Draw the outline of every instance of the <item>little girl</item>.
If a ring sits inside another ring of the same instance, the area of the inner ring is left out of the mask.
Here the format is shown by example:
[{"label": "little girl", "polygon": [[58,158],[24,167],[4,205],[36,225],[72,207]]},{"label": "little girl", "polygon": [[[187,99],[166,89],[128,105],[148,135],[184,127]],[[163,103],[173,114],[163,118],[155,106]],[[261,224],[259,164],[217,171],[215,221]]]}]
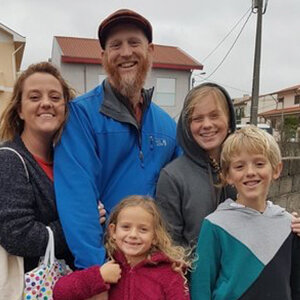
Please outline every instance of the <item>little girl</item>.
[{"label": "little girl", "polygon": [[134,195],[124,199],[116,206],[109,219],[105,240],[108,255],[111,260],[102,266],[93,266],[87,269],[74,272],[60,279],[54,287],[54,300],[83,300],[108,290],[110,300],[130,299],[157,300],[190,300],[189,292],[184,274],[190,264],[183,248],[178,246],[174,246],[164,226],[159,212],[152,198]]}]

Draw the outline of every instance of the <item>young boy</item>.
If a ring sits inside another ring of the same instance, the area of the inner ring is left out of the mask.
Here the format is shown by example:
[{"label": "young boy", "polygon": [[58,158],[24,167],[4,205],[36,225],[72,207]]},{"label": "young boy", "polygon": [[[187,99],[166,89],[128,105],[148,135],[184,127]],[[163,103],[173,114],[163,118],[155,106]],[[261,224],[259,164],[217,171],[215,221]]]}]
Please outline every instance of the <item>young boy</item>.
[{"label": "young boy", "polygon": [[271,182],[279,177],[282,167],[281,156],[279,148],[273,137],[264,131],[253,126],[247,126],[228,137],[223,146],[221,157],[221,165],[224,183],[234,185],[238,193],[237,201],[228,199],[218,207],[216,211],[208,216],[203,223],[198,243],[196,264],[191,280],[191,296],[193,300],[233,300],[237,299],[262,300],[279,300],[300,299],[300,245],[299,238],[291,232],[291,215],[282,208],[266,200]]}]

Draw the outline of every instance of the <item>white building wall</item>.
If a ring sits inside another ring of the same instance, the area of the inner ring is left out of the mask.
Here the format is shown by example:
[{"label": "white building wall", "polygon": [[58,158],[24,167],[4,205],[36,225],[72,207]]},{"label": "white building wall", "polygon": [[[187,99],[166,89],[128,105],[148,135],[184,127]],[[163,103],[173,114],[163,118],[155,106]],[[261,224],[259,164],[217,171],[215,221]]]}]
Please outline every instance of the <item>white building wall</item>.
[{"label": "white building wall", "polygon": [[295,107],[300,105],[298,104],[295,105],[295,93],[293,92],[290,94],[288,94],[284,95],[284,106],[285,108],[290,107]]},{"label": "white building wall", "polygon": [[101,83],[99,80],[99,75],[104,75],[106,76],[105,72],[102,66],[98,65],[87,65],[86,71],[87,85],[87,91],[91,90],[92,89]]},{"label": "white building wall", "polygon": [[[150,74],[149,74],[145,84],[145,88],[156,87],[156,78],[172,78],[176,80],[175,91],[176,98],[175,99],[175,106],[164,106],[160,105],[160,107],[166,111],[169,115],[177,121],[182,108],[184,99],[189,90],[190,84],[190,71],[182,71],[163,69],[152,69]],[[156,95],[157,90],[154,88],[153,102],[159,105],[159,100]]]},{"label": "white building wall", "polygon": [[271,110],[276,109],[277,105],[277,101],[278,101],[276,96],[274,95],[268,95],[259,98],[259,103],[258,112],[260,113]]},{"label": "white building wall", "polygon": [[95,87],[99,84],[99,75],[103,73],[102,67],[99,65],[85,64],[65,63],[61,63],[61,67],[60,69],[63,76],[79,95],[89,91]]},{"label": "white building wall", "polygon": [[51,61],[54,65],[60,69],[61,67],[61,58],[62,52],[59,46],[56,38],[53,38],[52,50],[51,57]]},{"label": "white building wall", "polygon": [[[268,96],[263,96],[259,97],[258,106],[258,114],[262,113],[263,112],[271,110],[276,109],[277,105],[277,97],[273,95],[266,95]],[[251,108],[251,100],[250,100],[246,102],[244,108],[244,113],[245,117],[241,119],[241,124],[245,124],[250,122]],[[259,117],[258,116],[258,121],[259,123],[264,122],[264,119]],[[278,108],[281,108],[281,104],[278,104]]]}]

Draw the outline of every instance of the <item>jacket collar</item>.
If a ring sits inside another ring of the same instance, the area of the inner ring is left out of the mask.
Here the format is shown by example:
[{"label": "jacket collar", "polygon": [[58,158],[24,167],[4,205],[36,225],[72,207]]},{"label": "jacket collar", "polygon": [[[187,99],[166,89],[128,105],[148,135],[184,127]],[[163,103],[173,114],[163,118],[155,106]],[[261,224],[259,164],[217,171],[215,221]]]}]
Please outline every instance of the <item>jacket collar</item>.
[{"label": "jacket collar", "polygon": [[[164,263],[169,263],[171,262],[169,258],[163,253],[159,251],[152,253],[150,256],[136,265],[135,264],[134,268],[138,268],[146,265],[150,265]],[[121,251],[117,250],[114,254],[114,259],[124,267],[131,268],[131,267],[128,263],[125,256],[124,255]]]},{"label": "jacket collar", "polygon": [[[139,128],[139,126],[130,107],[125,104],[130,101],[116,91],[111,85],[107,78],[102,85],[104,93],[103,100],[102,104],[100,108],[100,112],[109,117],[120,122],[132,124],[137,128]],[[148,108],[151,102],[152,97],[154,89],[153,88],[147,90],[143,88],[141,92],[143,99],[143,104],[142,108],[144,113]]]}]

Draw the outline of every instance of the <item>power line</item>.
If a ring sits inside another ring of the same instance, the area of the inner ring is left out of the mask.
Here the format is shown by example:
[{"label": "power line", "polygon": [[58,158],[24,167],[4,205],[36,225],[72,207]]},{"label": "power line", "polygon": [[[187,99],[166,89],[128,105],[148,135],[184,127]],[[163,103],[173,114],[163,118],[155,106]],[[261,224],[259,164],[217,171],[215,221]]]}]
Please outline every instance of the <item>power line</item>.
[{"label": "power line", "polygon": [[[267,105],[263,105],[261,104],[259,108],[260,108],[261,111],[263,109],[264,111],[263,112],[265,112],[265,109],[271,110],[276,109],[278,109],[277,104],[274,104],[270,105],[272,104]],[[258,112],[261,113],[262,113],[262,112]],[[279,109],[281,109],[280,107]]]},{"label": "power line", "polygon": [[[250,94],[250,91],[243,90],[229,85],[225,84],[212,80],[206,80],[206,78],[201,79],[203,80],[199,80],[195,79],[195,82],[209,81],[220,85],[231,89],[239,91],[245,93]],[[195,75],[193,76],[202,76],[197,74]]]},{"label": "power line", "polygon": [[218,65],[209,76],[206,77],[205,80],[209,79],[220,67],[224,62],[226,58],[227,58],[237,41],[245,27],[250,18],[252,14],[252,11],[251,11],[242,27],[238,34],[233,43],[227,52],[224,57]]},{"label": "power line", "polygon": [[203,63],[216,51],[227,38],[234,30],[244,18],[248,13],[251,9],[251,6],[248,10],[247,8],[246,14],[245,12],[242,17],[241,17],[231,29],[228,33],[217,45],[203,60],[200,61]]}]

